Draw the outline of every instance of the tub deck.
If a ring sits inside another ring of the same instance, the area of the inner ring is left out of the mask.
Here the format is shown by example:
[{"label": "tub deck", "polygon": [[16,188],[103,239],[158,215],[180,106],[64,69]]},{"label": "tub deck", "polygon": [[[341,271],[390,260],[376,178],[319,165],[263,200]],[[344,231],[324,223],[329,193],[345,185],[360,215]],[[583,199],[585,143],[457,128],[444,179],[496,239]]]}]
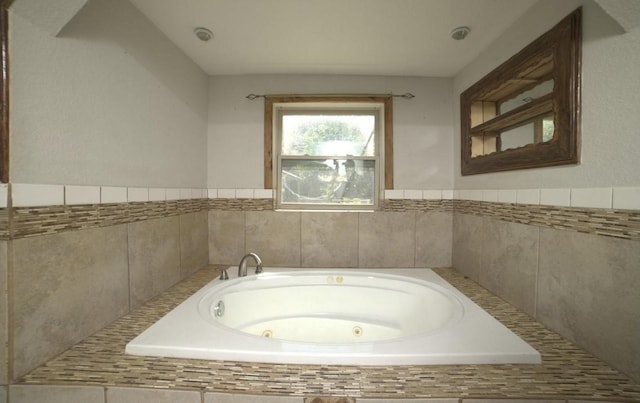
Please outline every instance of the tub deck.
[{"label": "tub deck", "polygon": [[433,269],[440,275],[538,350],[542,356],[542,365],[514,364],[488,365],[387,366],[345,366],[270,364],[131,356],[123,354],[126,343],[218,275],[221,266],[211,266],[202,270],[20,379],[17,384],[125,386],[261,395],[324,396],[334,395],[373,398],[516,398],[539,399],[582,399],[616,401],[640,401],[640,385],[578,348],[454,270],[446,268]]}]

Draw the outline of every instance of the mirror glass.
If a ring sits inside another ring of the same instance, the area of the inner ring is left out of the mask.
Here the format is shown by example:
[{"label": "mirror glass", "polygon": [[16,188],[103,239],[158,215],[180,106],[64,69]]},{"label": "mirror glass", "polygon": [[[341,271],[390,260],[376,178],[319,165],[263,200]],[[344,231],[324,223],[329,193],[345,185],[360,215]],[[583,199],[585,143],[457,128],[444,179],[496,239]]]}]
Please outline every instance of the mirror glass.
[{"label": "mirror glass", "polygon": [[524,91],[520,93],[516,93],[509,99],[504,99],[497,104],[498,114],[503,114],[525,105],[535,100],[547,95],[552,94],[553,90],[553,85],[554,83],[552,78],[547,79],[532,81],[533,88]]},{"label": "mirror glass", "polygon": [[461,94],[462,175],[574,163],[579,162],[578,134],[580,86],[581,9],[578,9],[529,45]]}]

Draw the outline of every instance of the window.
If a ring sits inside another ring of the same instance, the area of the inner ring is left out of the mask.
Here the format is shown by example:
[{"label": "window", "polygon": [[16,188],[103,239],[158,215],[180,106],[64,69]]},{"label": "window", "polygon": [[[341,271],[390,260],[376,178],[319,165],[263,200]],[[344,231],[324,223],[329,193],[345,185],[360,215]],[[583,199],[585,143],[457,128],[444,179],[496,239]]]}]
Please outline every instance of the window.
[{"label": "window", "polygon": [[266,101],[265,128],[265,150],[272,149],[272,154],[265,153],[265,165],[269,168],[267,157],[273,170],[265,169],[265,187],[273,184],[277,209],[348,210],[370,210],[378,208],[381,191],[392,182],[385,183],[387,157],[386,149],[392,134],[386,130],[391,122],[387,122],[391,106],[390,97],[304,97],[279,98],[270,96]]}]

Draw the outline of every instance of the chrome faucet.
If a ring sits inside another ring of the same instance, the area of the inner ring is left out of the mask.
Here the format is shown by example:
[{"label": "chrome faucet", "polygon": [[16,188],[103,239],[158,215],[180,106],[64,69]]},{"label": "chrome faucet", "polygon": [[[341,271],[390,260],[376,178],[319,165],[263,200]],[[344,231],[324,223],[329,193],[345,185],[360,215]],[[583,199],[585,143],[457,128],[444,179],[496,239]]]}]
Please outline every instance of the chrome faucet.
[{"label": "chrome faucet", "polygon": [[246,260],[249,258],[253,258],[256,264],[256,268],[255,273],[257,274],[262,273],[263,269],[262,268],[262,261],[256,253],[249,253],[242,258],[239,265],[238,270],[238,277],[243,277],[247,275],[247,264]]}]

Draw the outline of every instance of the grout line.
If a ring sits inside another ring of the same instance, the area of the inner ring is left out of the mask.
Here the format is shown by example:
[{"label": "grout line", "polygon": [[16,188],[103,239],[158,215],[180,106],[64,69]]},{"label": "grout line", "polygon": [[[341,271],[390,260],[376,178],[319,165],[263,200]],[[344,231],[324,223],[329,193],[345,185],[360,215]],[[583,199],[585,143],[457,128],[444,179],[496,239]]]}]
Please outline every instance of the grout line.
[{"label": "grout line", "polygon": [[538,305],[539,297],[538,295],[540,286],[539,281],[540,283],[540,269],[541,247],[541,236],[542,228],[537,227],[537,236],[538,240],[537,244],[536,263],[535,277],[534,290],[534,296],[533,315],[534,319],[538,320]]},{"label": "grout line", "polygon": [[[2,282],[6,288],[6,293],[0,292],[0,295],[4,294],[6,299],[6,319],[7,327],[6,332],[7,344],[4,348],[6,353],[6,379],[9,384],[13,382],[14,364],[15,360],[14,337],[13,333],[15,329],[14,298],[13,299],[14,289],[13,285],[14,279],[14,255],[13,251],[14,243],[11,239],[13,234],[13,204],[11,184],[8,184],[7,209],[8,207],[8,226],[9,240],[6,241],[7,246],[6,267],[6,281]],[[7,386],[7,399],[9,399],[9,389]]]},{"label": "grout line", "polygon": [[417,241],[417,218],[418,220],[417,212],[414,211],[413,214],[412,225],[413,223],[413,268],[417,267],[417,254],[418,250]]},{"label": "grout line", "polygon": [[[179,263],[178,272],[179,270],[178,276],[180,280],[186,279],[185,272],[183,263],[183,259],[182,234],[183,227],[182,223],[184,214],[178,214],[177,219],[178,217],[178,240],[177,244],[178,250]],[[189,214],[191,213],[186,213]]]},{"label": "grout line", "polygon": [[360,218],[362,213],[356,213],[356,241],[357,239],[356,246],[356,267],[360,267]]},{"label": "grout line", "polygon": [[128,311],[131,312],[132,308],[132,298],[131,294],[132,292],[131,279],[130,246],[129,237],[130,227],[131,223],[126,223],[126,229],[125,238],[126,244],[127,266],[127,282],[128,294],[127,292],[128,298]]},{"label": "grout line", "polygon": [[303,242],[302,238],[303,218],[302,213],[298,213],[299,215],[299,262],[298,267],[302,268],[303,256]]}]

